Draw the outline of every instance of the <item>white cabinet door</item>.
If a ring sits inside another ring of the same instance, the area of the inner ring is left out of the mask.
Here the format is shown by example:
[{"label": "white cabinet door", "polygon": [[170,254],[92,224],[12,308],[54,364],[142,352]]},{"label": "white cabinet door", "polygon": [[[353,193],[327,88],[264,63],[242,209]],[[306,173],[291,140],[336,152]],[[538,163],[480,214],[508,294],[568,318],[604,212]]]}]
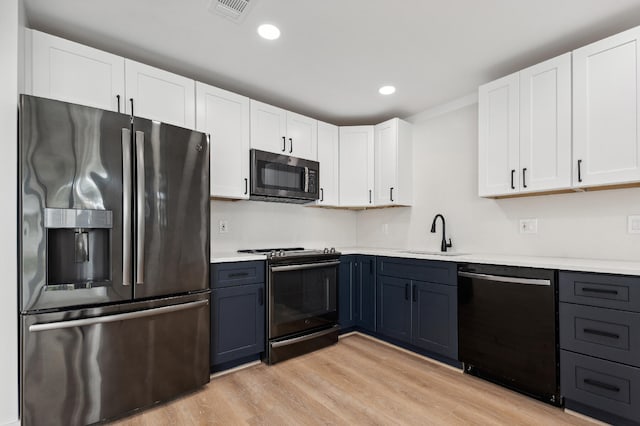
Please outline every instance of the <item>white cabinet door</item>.
[{"label": "white cabinet door", "polygon": [[640,145],[639,141],[640,103],[639,93],[640,77],[640,27],[638,27],[573,51],[573,118],[574,122],[573,159],[574,168],[573,183],[577,187],[628,183],[640,180]]},{"label": "white cabinet door", "polygon": [[291,146],[286,136],[286,111],[280,108],[257,101],[251,99],[251,148],[275,153],[291,155],[289,151]]},{"label": "white cabinet door", "polygon": [[196,82],[196,130],[210,134],[210,188],[212,197],[239,199],[249,199],[249,156],[250,134],[250,102],[249,98],[198,82]]},{"label": "white cabinet door", "polygon": [[484,85],[479,88],[479,144],[478,148],[479,162],[479,196],[495,196],[511,194],[517,192],[519,185],[519,174],[517,173],[519,157],[519,74],[515,73]]},{"label": "white cabinet door", "polygon": [[571,187],[571,53],[568,53],[520,71],[520,158],[519,165],[520,183],[519,188],[521,192],[532,192],[550,190],[566,189]]},{"label": "white cabinet door", "polygon": [[287,138],[289,145],[288,154],[297,157],[317,161],[317,150],[318,124],[317,120],[295,113],[287,111],[286,116]]},{"label": "white cabinet door", "polygon": [[37,31],[32,31],[31,83],[33,95],[114,111],[124,111],[125,79],[125,71],[124,58],[73,42]]},{"label": "white cabinet door", "polygon": [[313,160],[317,160],[317,120],[251,99],[251,148]]},{"label": "white cabinet door", "polygon": [[349,127],[340,127],[339,138],[340,153],[339,172],[340,183],[339,190],[340,206],[351,207],[373,207],[374,175],[374,126],[351,126]]},{"label": "white cabinet door", "polygon": [[374,205],[379,206],[390,205],[412,205],[412,185],[413,181],[412,172],[412,137],[410,124],[398,118],[394,118],[374,126],[375,190]]},{"label": "white cabinet door", "polygon": [[326,206],[338,206],[339,200],[339,127],[323,122],[318,122],[318,160],[320,164],[320,198],[316,204]]},{"label": "white cabinet door", "polygon": [[127,59],[125,63],[126,77],[126,112],[137,116],[191,129],[195,128],[195,84],[194,80]]}]

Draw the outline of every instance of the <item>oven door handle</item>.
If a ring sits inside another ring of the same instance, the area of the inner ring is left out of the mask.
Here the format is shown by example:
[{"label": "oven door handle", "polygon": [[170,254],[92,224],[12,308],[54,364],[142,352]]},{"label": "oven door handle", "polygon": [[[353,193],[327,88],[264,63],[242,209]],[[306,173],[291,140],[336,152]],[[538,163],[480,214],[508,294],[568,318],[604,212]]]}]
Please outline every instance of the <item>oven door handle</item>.
[{"label": "oven door handle", "polygon": [[341,328],[339,325],[335,325],[328,329],[305,335],[280,341],[270,343],[272,348],[276,348],[293,344],[309,340],[329,334],[337,331]]},{"label": "oven door handle", "polygon": [[529,278],[509,277],[486,274],[467,272],[463,271],[459,271],[458,276],[470,278],[475,278],[484,280],[504,283],[519,284],[530,285],[549,286],[551,285],[551,281],[547,279],[533,279]]},{"label": "oven door handle", "polygon": [[321,268],[325,267],[336,266],[340,264],[340,261],[332,261],[330,262],[325,262],[306,264],[289,265],[281,266],[271,266],[270,269],[271,272],[280,272],[301,270]]}]

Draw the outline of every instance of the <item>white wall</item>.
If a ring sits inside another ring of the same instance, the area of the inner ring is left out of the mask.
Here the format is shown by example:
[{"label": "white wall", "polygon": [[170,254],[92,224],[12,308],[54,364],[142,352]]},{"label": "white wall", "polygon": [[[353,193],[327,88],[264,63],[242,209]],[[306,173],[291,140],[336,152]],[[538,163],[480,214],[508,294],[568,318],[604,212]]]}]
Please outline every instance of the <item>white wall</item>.
[{"label": "white wall", "polygon": [[[352,211],[307,207],[293,204],[253,201],[211,201],[211,243],[212,253],[236,251],[238,249],[302,246],[306,248],[314,248],[354,246],[356,242],[356,213]],[[220,220],[226,220],[228,224],[228,232],[220,233],[218,228]]]},{"label": "white wall", "polygon": [[[466,252],[629,260],[640,261],[640,234],[627,235],[627,215],[640,214],[640,188],[601,191],[497,200],[482,199],[477,196],[477,103],[437,116],[425,112],[410,118],[414,123],[414,207],[374,210],[358,213],[357,243],[361,246],[438,250],[440,243],[440,222],[435,235],[429,232],[434,214],[443,213],[447,222],[447,235],[452,238],[455,250]],[[520,234],[518,226],[521,218],[538,218],[538,235]],[[383,232],[385,223],[388,225],[388,235]]]},{"label": "white wall", "polygon": [[0,424],[11,424],[18,421],[18,371],[17,252],[17,192],[17,97],[19,90],[18,70],[20,66],[19,43],[19,17],[21,4],[20,0],[1,0],[0,6],[0,143],[2,154],[0,158],[0,192],[3,198],[3,207],[0,211],[0,270],[2,277],[0,284],[0,335],[2,339],[2,350],[0,350]]}]

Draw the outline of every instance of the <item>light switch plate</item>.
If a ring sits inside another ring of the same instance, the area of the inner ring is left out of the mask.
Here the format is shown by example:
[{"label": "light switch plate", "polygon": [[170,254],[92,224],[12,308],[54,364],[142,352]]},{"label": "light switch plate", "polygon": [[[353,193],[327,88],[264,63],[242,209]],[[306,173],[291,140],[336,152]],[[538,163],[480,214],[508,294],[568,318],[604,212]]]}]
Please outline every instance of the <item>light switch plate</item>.
[{"label": "light switch plate", "polygon": [[538,224],[537,219],[533,218],[534,219],[521,219],[519,225],[520,233],[525,234],[537,234],[538,230]]},{"label": "light switch plate", "polygon": [[628,216],[628,233],[631,234],[640,234],[640,215],[630,215],[632,216]]}]

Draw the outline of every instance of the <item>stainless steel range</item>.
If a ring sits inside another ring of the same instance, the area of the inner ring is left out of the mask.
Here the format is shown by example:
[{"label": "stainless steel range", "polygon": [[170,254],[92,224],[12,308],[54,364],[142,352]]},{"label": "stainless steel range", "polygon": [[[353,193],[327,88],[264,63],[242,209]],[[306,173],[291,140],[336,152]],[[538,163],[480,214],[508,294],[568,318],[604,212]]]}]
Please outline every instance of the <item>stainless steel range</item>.
[{"label": "stainless steel range", "polygon": [[339,330],[337,304],[339,253],[334,248],[319,250],[306,250],[302,248],[276,248],[278,249],[240,250],[240,252],[259,253],[267,253],[267,334],[266,363],[271,364],[327,346],[337,342]]}]

